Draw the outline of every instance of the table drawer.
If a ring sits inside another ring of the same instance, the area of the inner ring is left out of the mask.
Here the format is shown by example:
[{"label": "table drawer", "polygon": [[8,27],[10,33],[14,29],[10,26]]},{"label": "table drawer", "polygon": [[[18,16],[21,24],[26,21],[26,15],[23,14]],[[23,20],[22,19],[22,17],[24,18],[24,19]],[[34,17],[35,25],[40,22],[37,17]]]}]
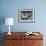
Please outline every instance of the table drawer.
[{"label": "table drawer", "polygon": [[14,40],[5,40],[4,43],[5,46],[15,46],[16,45],[16,41]]},{"label": "table drawer", "polygon": [[24,39],[24,36],[22,35],[18,35],[12,36],[8,35],[10,36],[6,35],[8,36],[4,36],[4,39],[8,39],[12,40],[16,39],[14,40],[20,40]]},{"label": "table drawer", "polygon": [[43,41],[41,40],[25,40],[24,42],[24,46],[43,46]]},{"label": "table drawer", "polygon": [[23,46],[23,40],[5,40],[4,42],[4,46]]},{"label": "table drawer", "polygon": [[27,35],[26,34],[25,39],[29,40],[30,38],[30,40],[33,39],[38,40],[36,39],[43,40],[43,36],[39,35],[38,36],[36,35],[33,36]]},{"label": "table drawer", "polygon": [[35,40],[33,41],[32,42],[32,46],[43,46],[43,40]]}]

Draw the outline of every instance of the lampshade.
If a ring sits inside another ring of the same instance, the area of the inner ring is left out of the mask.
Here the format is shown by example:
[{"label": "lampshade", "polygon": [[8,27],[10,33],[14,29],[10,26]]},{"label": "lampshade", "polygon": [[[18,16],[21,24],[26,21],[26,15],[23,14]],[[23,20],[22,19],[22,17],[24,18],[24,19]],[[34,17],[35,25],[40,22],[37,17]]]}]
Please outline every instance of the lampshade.
[{"label": "lampshade", "polygon": [[5,18],[5,25],[14,25],[14,18]]}]

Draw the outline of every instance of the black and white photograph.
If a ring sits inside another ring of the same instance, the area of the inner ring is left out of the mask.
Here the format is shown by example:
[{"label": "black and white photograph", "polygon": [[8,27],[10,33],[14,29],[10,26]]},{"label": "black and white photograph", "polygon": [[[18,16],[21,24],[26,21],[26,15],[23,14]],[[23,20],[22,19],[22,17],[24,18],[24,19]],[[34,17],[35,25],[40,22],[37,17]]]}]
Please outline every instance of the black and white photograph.
[{"label": "black and white photograph", "polygon": [[19,9],[18,15],[19,17],[18,21],[19,19],[19,22],[35,22],[35,10],[33,9]]}]

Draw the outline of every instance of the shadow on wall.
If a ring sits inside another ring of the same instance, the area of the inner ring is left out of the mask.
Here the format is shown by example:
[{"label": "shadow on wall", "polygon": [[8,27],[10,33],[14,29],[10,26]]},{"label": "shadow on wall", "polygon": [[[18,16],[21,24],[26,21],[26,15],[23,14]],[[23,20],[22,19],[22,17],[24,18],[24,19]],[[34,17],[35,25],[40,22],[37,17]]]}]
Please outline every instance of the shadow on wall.
[{"label": "shadow on wall", "polygon": [[3,46],[3,35],[4,33],[2,31],[2,25],[4,25],[5,21],[5,17],[4,16],[0,16],[0,46]]}]

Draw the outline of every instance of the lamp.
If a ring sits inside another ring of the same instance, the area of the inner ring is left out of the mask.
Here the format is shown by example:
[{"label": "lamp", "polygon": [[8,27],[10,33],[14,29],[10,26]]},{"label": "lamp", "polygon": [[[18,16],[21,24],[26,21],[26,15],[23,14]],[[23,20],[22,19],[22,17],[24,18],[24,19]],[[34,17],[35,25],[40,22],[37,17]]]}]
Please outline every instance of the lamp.
[{"label": "lamp", "polygon": [[14,25],[14,18],[5,18],[5,25],[9,25],[9,30],[8,34],[11,35],[10,30],[10,25]]}]

